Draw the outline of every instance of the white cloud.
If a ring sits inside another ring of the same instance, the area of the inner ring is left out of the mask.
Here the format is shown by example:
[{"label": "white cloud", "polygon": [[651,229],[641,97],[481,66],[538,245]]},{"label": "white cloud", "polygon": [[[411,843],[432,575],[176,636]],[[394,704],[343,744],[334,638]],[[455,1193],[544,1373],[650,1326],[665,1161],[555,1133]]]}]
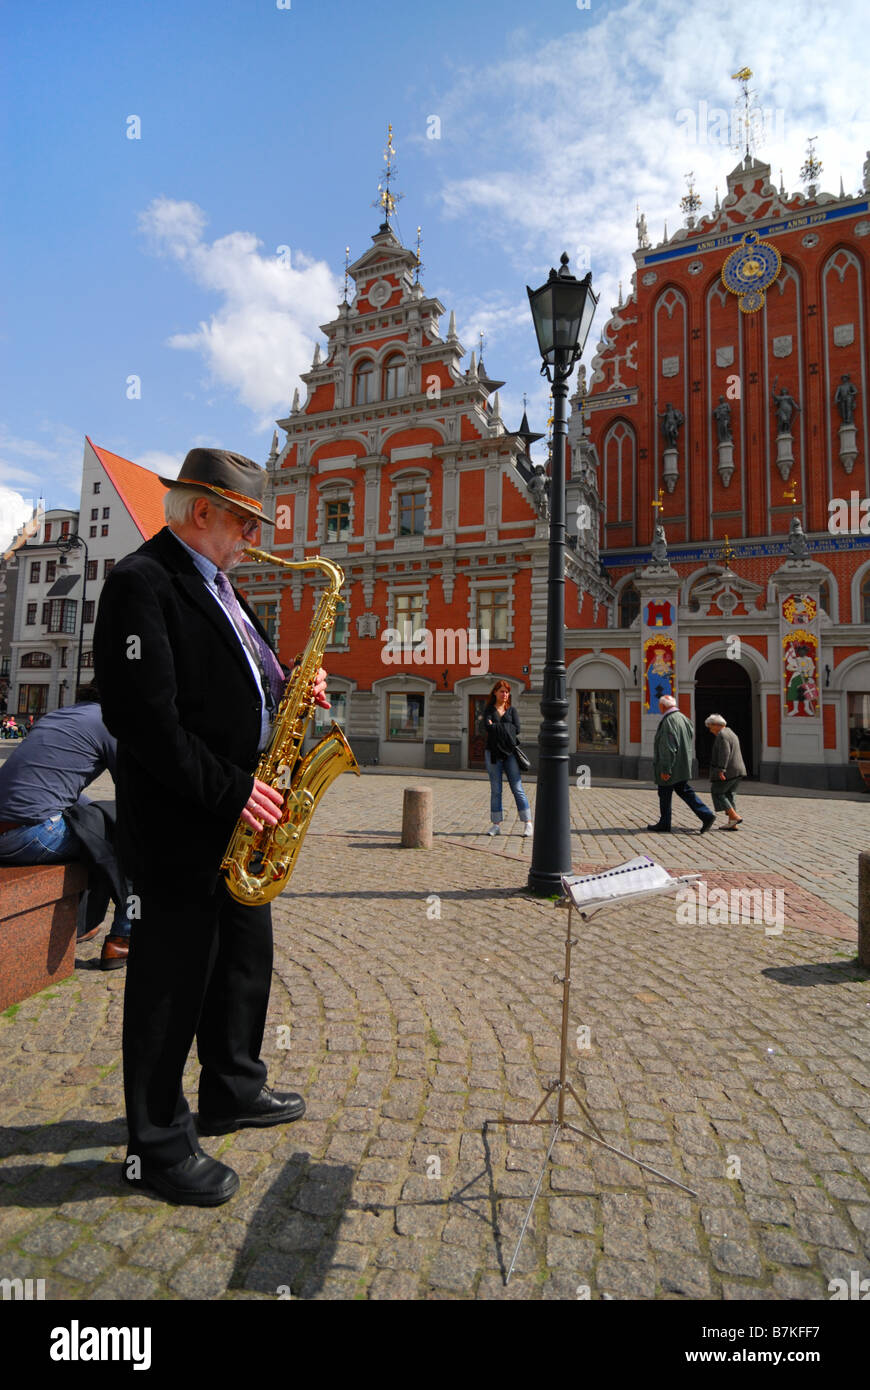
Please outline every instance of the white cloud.
[{"label": "white cloud", "polygon": [[[629,294],[637,201],[646,214],[652,243],[660,241],[665,217],[671,234],[684,222],[679,204],[690,169],[705,212],[712,209],[716,183],[723,198],[728,174],[742,153],[714,139],[713,117],[703,133],[697,118],[687,141],[686,107],[698,111],[701,102],[730,114],[739,89],[730,76],[751,59],[758,105],[771,111],[770,130],[756,154],[770,163],[776,184],[782,166],[787,190],[797,190],[808,135],[818,135],[817,152],[825,166],[819,185],[836,194],[842,172],[846,192],[857,192],[870,133],[866,107],[866,54],[857,39],[866,23],[859,0],[834,0],[825,6],[797,0],[787,9],[759,7],[754,0],[698,0],[690,7],[677,0],[629,0],[629,4],[576,13],[565,33],[532,49],[528,42],[510,45],[509,58],[462,72],[439,105],[445,145],[450,143],[451,167],[464,172],[444,182],[440,193],[446,214],[474,220],[484,238],[500,243],[512,264],[525,271],[544,256],[554,265],[565,248],[576,270],[584,247],[602,300],[596,323],[598,333],[617,299],[617,280]],[[497,108],[501,140],[494,145],[488,125]],[[481,170],[481,151],[505,150]],[[744,34],[752,33],[751,54],[745,52]],[[451,144],[452,131],[461,132],[462,143]],[[795,62],[795,43],[800,40],[800,62]]]},{"label": "white cloud", "polygon": [[34,499],[24,497],[13,489],[0,484],[0,553],[4,552],[23,522],[32,516],[34,508]]},{"label": "white cloud", "polygon": [[177,477],[184,457],[183,453],[173,454],[158,450],[149,450],[142,453],[134,460],[138,465],[160,475],[172,478]]},{"label": "white cloud", "polygon": [[152,249],[175,260],[193,280],[218,297],[220,303],[210,318],[189,331],[172,335],[167,341],[172,348],[197,352],[207,365],[212,380],[231,389],[244,404],[257,415],[259,428],[267,428],[276,414],[288,410],[297,376],[310,367],[316,341],[320,340],[319,323],[334,319],[341,288],[327,265],[293,248],[279,248],[267,255],[253,233],[236,231],[210,242],[204,239],[206,215],[196,204],[159,197],[139,217]]}]

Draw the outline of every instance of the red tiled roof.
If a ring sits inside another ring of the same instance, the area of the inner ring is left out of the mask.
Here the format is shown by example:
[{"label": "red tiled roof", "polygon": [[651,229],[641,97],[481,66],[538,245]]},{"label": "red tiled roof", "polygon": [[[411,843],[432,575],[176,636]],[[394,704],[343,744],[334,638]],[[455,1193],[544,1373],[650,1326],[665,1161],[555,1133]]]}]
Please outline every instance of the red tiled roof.
[{"label": "red tiled roof", "polygon": [[107,450],[97,446],[86,436],[88,443],[100,460],[144,539],[149,539],[165,525],[163,499],[167,490],[155,473]]}]

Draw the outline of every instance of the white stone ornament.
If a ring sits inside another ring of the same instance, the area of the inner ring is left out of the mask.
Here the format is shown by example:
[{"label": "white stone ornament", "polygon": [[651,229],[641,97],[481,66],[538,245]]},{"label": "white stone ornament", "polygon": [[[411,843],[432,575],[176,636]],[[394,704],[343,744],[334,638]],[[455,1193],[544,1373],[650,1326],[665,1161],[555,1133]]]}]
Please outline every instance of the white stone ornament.
[{"label": "white stone ornament", "polygon": [[819,242],[820,238],[818,234],[813,232],[808,232],[802,239],[802,244],[805,248],[810,249],[814,248]]},{"label": "white stone ornament", "polygon": [[678,356],[664,357],[662,363],[662,375],[667,378],[672,378],[678,375],[680,368],[680,360]]},{"label": "white stone ornament", "polygon": [[715,354],[715,358],[717,367],[724,368],[733,364],[734,360],[734,349],[733,345],[716,347]]},{"label": "white stone ornament", "polygon": [[373,284],[369,291],[368,296],[369,301],[374,307],[379,308],[383,306],[389,299],[392,293],[391,285],[381,278]]},{"label": "white stone ornament", "polygon": [[700,274],[704,267],[703,261],[699,260],[695,260],[690,262],[687,268],[689,274],[694,275]]},{"label": "white stone ornament", "polygon": [[861,237],[870,234],[870,221],[862,221],[855,225],[854,230],[855,235]]},{"label": "white stone ornament", "polygon": [[833,326],[833,341],[836,346],[843,347],[851,345],[854,340],[854,323],[848,323]]},{"label": "white stone ornament", "polygon": [[647,271],[642,277],[642,284],[648,286],[656,283],[658,279],[658,274],[654,271]]},{"label": "white stone ornament", "polygon": [[793,340],[791,335],[785,335],[773,338],[773,355],[778,358],[783,358],[791,355],[793,347]]}]

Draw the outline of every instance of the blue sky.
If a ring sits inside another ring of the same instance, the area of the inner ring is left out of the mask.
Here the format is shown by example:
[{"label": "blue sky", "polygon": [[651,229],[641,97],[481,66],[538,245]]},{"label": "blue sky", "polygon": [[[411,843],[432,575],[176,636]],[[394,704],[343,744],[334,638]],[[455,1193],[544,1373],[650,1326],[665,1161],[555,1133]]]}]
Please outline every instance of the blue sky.
[{"label": "blue sky", "polygon": [[[275,416],[283,413],[341,294],[345,244],[361,255],[380,221],[375,199],[388,121],[393,121],[401,201],[395,226],[408,246],[423,225],[423,285],[457,313],[460,336],[469,352],[484,329],[488,373],[506,380],[501,409],[508,425],[518,423],[526,391],[533,428],[546,428],[547,405],[525,293],[567,249],[575,263],[586,256],[602,300],[585,355],[589,362],[621,281],[629,294],[638,200],[655,243],[682,223],[678,204],[691,168],[706,212],[739,154],[684,114],[700,105],[730,112],[738,89],[729,75],[748,62],[759,103],[772,113],[760,152],[795,191],[807,137],[817,135],[824,190],[857,192],[869,139],[861,6],[854,0],[787,3],[770,11],[746,0],[651,1],[565,0],[441,0],[437,6],[400,6],[375,0],[221,0],[152,0],[135,6],[112,0],[30,0],[3,13],[2,149],[4,310],[0,330],[4,390],[0,416],[0,542],[5,540],[28,500],[42,493],[50,506],[76,504],[84,436],[151,468],[174,471],[191,445],[213,442],[265,460]],[[141,399],[127,399],[130,375],[141,379]],[[141,139],[126,137],[131,116],[141,120]],[[278,262],[280,246],[290,247],[289,267]]]}]

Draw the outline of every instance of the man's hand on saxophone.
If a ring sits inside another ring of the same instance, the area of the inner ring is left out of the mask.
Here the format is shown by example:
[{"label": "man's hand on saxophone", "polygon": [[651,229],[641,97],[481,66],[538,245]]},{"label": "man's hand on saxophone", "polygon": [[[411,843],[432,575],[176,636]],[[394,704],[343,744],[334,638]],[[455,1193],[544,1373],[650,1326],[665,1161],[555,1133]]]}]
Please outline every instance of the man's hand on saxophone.
[{"label": "man's hand on saxophone", "polygon": [[332,708],[326,696],[326,688],[328,679],[326,670],[321,667],[316,678],[313,691],[315,703],[326,709]]},{"label": "man's hand on saxophone", "polygon": [[282,793],[256,777],[248,800],[241,813],[241,821],[256,831],[262,830],[264,823],[273,826],[279,823],[284,799]]}]

